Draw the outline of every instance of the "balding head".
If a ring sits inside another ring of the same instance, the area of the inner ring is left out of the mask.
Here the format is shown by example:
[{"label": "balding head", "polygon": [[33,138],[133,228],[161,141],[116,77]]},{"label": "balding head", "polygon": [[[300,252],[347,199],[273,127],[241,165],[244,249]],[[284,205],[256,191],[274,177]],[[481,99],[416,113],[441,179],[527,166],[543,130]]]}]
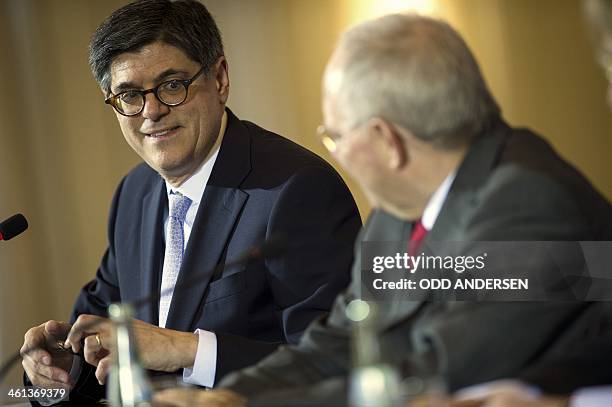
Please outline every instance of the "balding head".
[{"label": "balding head", "polygon": [[463,144],[499,115],[499,109],[488,90],[475,60],[460,35],[447,24],[439,20],[412,14],[394,14],[359,24],[344,34],[327,68],[324,85],[325,99],[331,99],[346,128],[354,128],[374,117],[384,118],[408,130],[420,139],[430,141],[444,147],[451,147]]}]

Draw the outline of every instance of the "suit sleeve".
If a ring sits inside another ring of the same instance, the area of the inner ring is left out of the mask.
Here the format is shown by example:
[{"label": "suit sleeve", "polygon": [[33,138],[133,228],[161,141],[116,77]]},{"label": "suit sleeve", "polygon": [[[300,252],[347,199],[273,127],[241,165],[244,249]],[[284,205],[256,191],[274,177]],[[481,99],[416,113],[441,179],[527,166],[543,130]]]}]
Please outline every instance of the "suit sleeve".
[{"label": "suit sleeve", "polygon": [[[225,377],[220,384],[220,387],[228,388],[249,398],[249,405],[257,406],[262,405],[291,405],[290,400],[312,400],[317,394],[324,401],[337,400],[340,407],[345,401],[346,390],[344,380],[333,379],[348,375],[350,363],[350,344],[352,324],[346,317],[346,306],[353,298],[360,298],[361,287],[360,270],[360,237],[355,244],[355,262],[352,269],[353,277],[350,285],[344,292],[337,296],[330,314],[317,319],[308,326],[298,345],[281,346],[278,350],[255,365],[233,373]],[[315,386],[323,386],[315,391]]]},{"label": "suit sleeve", "polygon": [[[309,400],[313,395],[311,387],[316,384],[334,377],[343,376],[348,373],[350,359],[349,355],[351,331],[350,321],[345,317],[345,308],[352,297],[350,289],[338,296],[329,316],[322,317],[310,324],[300,341],[298,345],[283,346],[257,364],[226,376],[218,386],[230,389],[249,398],[254,397],[264,405],[272,400],[266,398],[266,393],[275,393],[280,389],[286,389],[288,398],[280,397],[286,401],[305,390],[308,394]],[[276,398],[277,394],[269,397]]]},{"label": "suit sleeve", "polygon": [[[282,236],[288,243],[287,255],[266,261],[268,284],[272,293],[285,340],[290,344],[296,344],[311,321],[326,315],[333,304],[335,297],[349,284],[352,259],[352,247],[361,225],[358,210],[348,189],[341,179],[330,167],[306,167],[286,182],[272,210],[268,224],[267,237]],[[218,346],[216,379],[220,378],[230,371],[254,364],[277,348],[279,344],[263,343],[227,334],[217,334]]]},{"label": "suit sleeve", "polygon": [[525,369],[519,376],[520,379],[538,387],[548,394],[567,394],[578,388],[612,383],[612,372],[609,368],[612,364],[612,302],[591,303],[588,308],[575,322],[567,334],[562,336],[554,345],[547,349],[544,355],[538,363]]},{"label": "suit sleeve", "polygon": [[[567,328],[589,308],[589,303],[561,302],[434,303],[405,316],[395,329],[400,339],[404,337],[415,346],[420,343],[427,344],[439,359],[438,369],[450,390],[505,377],[516,377],[523,369],[544,362],[543,356],[545,349],[558,347],[557,355],[568,349],[562,342],[573,335]],[[545,180],[536,180],[532,173],[525,178],[512,176],[505,185],[500,179],[495,186],[478,197],[473,211],[464,211],[466,226],[463,234],[468,241],[520,240],[567,241],[586,239],[593,234],[583,214],[564,190]],[[298,394],[303,389],[336,376],[346,376],[348,369],[350,326],[344,316],[344,309],[359,281],[355,276],[361,265],[357,262],[353,270],[354,279],[348,294],[340,297],[328,319],[318,320],[310,326],[298,346],[284,347],[256,365],[229,376],[219,384],[255,400],[254,405],[281,389],[293,390]],[[389,349],[396,356],[400,351],[405,358],[409,353],[410,345],[404,344],[405,348]],[[316,396],[313,392],[302,393],[302,398]],[[536,376],[539,370],[524,373]]]}]

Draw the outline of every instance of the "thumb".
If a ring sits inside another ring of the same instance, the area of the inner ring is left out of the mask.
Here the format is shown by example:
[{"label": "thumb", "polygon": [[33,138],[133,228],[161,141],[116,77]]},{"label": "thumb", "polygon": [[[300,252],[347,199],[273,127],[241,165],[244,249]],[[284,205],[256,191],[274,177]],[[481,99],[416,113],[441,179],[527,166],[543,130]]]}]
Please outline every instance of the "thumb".
[{"label": "thumb", "polygon": [[44,327],[47,334],[55,338],[61,339],[65,339],[70,331],[71,325],[65,322],[61,321],[49,320],[51,321],[46,322]]},{"label": "thumb", "polygon": [[100,385],[104,385],[113,361],[110,355],[109,355],[99,360],[95,373],[96,378],[97,378]]}]

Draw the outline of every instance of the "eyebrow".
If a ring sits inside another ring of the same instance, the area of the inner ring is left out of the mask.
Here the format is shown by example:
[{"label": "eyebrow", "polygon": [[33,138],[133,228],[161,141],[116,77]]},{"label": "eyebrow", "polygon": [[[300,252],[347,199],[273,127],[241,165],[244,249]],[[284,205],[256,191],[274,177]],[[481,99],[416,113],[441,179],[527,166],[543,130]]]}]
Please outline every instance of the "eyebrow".
[{"label": "eyebrow", "polygon": [[[155,77],[153,81],[155,83],[161,83],[162,81],[170,76],[181,74],[186,76],[189,74],[187,71],[170,68],[164,71]],[[137,89],[140,87],[132,82],[121,82],[116,86],[114,91],[111,89],[112,94],[117,94],[127,90]]]}]

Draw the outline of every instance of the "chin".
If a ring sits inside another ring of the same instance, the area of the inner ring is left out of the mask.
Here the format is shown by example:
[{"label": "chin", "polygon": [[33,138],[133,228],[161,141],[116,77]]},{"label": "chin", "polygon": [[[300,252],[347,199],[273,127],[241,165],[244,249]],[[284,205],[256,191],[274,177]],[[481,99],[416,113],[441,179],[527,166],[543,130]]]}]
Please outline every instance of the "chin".
[{"label": "chin", "polygon": [[378,207],[382,209],[388,213],[399,219],[407,221],[414,221],[420,217],[415,209],[403,207],[397,205],[384,202],[379,202]]},{"label": "chin", "polygon": [[188,160],[172,151],[161,151],[156,154],[150,156],[151,159],[147,161],[155,168],[161,171],[173,173],[173,172],[180,171],[181,168],[186,168],[188,165]]},{"label": "chin", "polygon": [[165,163],[165,165],[158,166],[160,174],[162,174],[165,176],[169,176],[174,178],[178,178],[183,177],[187,175],[190,175],[189,172],[192,171],[192,166],[190,162],[185,163],[181,162],[173,162],[171,163]]}]

